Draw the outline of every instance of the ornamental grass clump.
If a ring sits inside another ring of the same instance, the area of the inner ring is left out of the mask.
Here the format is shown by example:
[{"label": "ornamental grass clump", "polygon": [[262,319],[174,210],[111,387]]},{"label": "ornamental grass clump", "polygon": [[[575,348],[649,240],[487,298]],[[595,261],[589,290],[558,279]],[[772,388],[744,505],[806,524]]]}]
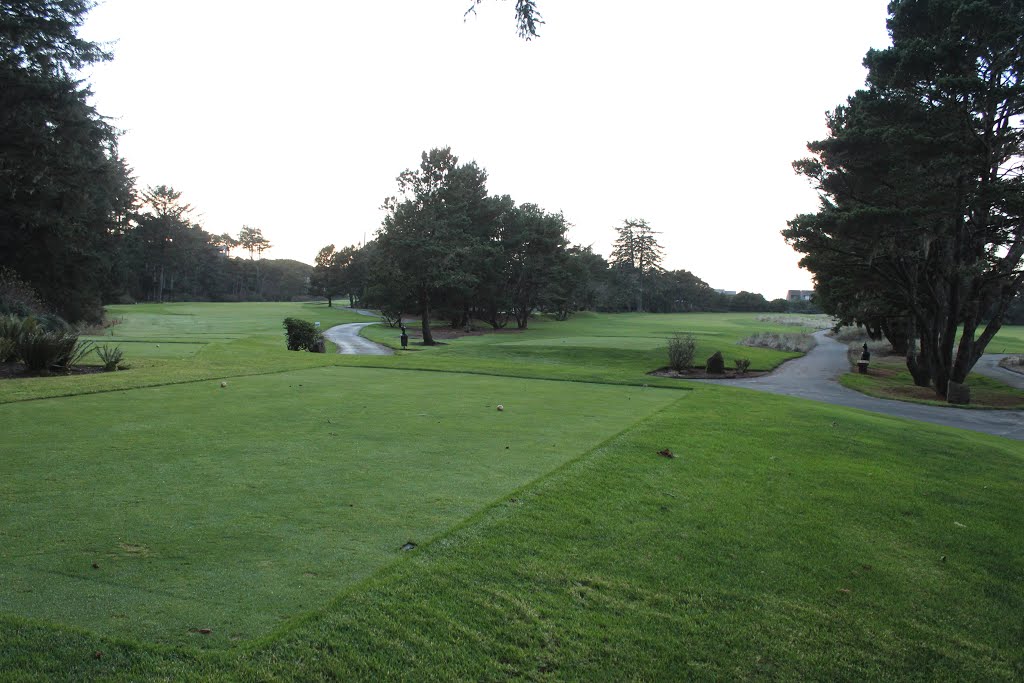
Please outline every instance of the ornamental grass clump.
[{"label": "ornamental grass clump", "polygon": [[92,341],[79,342],[77,333],[68,331],[48,330],[37,324],[33,329],[22,334],[16,342],[15,356],[31,372],[46,374],[53,369],[66,370],[79,363],[92,349]]},{"label": "ornamental grass clump", "polygon": [[745,346],[764,348],[787,352],[806,353],[816,346],[816,341],[811,334],[789,333],[784,334],[769,332],[759,332],[740,341],[739,344]]},{"label": "ornamental grass clump", "polygon": [[692,366],[696,348],[696,342],[691,334],[675,333],[668,341],[669,366],[673,371],[680,372],[687,370]]},{"label": "ornamental grass clump", "polygon": [[122,363],[124,356],[123,350],[119,346],[111,347],[106,344],[96,347],[96,352],[102,363],[105,371],[115,371],[122,368]]}]

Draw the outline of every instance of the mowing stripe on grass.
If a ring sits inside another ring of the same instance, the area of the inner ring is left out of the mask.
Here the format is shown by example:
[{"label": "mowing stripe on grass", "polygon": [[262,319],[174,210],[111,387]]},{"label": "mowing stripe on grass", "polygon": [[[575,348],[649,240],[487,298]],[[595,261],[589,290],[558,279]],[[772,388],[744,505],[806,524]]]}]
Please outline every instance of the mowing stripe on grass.
[{"label": "mowing stripe on grass", "polygon": [[469,516],[502,494],[556,467],[679,396],[675,392],[574,383],[325,366],[317,369],[233,379],[226,389],[214,381],[0,406],[4,459],[0,463],[0,608],[10,614],[81,626],[101,633],[176,644],[196,642],[195,629],[212,628],[202,646],[222,647],[268,633],[402,555],[399,547],[410,539],[420,544]]}]

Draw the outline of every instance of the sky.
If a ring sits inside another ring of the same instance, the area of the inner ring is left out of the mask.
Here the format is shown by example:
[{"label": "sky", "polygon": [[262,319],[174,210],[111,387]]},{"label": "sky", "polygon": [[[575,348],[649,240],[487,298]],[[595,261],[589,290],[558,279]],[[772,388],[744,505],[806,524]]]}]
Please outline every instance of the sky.
[{"label": "sky", "polygon": [[207,232],[237,234],[243,225],[258,227],[274,246],[264,258],[291,258],[311,264],[321,246],[360,244],[381,227],[383,199],[397,193],[397,174],[419,164],[421,151],[448,146],[464,162],[473,160],[488,171],[488,191],[562,213],[572,225],[568,238],[608,257],[617,227],[627,219],[645,219],[658,233],[666,269],[687,269],[717,289],[760,292],[769,300],[812,285],[780,233],[789,219],[818,207],[816,191],[792,170],[792,161],[807,155],[806,142],[826,137],[825,115],[865,83],[864,52],[888,46],[885,0],[741,0],[700,3],[678,0],[537,0],[543,19],[539,38],[526,42],[516,34],[513,0],[485,0],[472,15],[463,17],[472,0],[309,0],[291,5],[259,0],[103,0],[88,16],[81,36],[107,44],[115,59],[86,71],[98,110],[123,131],[119,150],[134,170],[139,188],[165,183],[180,191]]}]

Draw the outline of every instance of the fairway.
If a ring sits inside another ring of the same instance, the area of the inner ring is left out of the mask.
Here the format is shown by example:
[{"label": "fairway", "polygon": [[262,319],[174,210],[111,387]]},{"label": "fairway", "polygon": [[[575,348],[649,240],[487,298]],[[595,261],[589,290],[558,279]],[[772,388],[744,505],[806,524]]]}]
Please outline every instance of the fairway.
[{"label": "fairway", "polygon": [[0,406],[0,423],[5,424],[0,467],[0,611],[88,629],[101,634],[168,643],[197,642],[197,629],[213,629],[202,645],[223,645],[267,634],[277,626],[325,605],[329,599],[398,557],[405,542],[423,543],[518,487],[558,467],[680,396],[680,392],[428,373],[331,367],[236,379],[226,388],[207,382]]},{"label": "fairway", "polygon": [[[120,307],[113,337],[130,352],[131,371],[0,382],[0,680],[670,680],[684,678],[876,679],[880,678],[1019,679],[1024,663],[1020,653],[1024,449],[1015,441],[747,390],[650,377],[646,372],[665,363],[664,340],[673,330],[694,333],[701,355],[719,349],[770,369],[793,355],[735,344],[752,332],[796,330],[740,314],[619,315],[585,314],[565,322],[537,319],[527,331],[446,339],[444,345],[380,358],[286,352],[279,318],[290,314],[327,325],[367,318],[317,304],[172,304]],[[1007,328],[993,343],[1018,344],[1020,328]],[[393,342],[395,330],[376,326],[370,334]]]}]

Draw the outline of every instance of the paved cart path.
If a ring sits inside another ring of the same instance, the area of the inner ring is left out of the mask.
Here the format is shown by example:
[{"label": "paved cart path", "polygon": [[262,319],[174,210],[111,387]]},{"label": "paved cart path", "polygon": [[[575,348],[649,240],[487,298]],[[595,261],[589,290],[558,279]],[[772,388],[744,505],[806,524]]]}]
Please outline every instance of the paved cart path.
[{"label": "paved cart path", "polygon": [[326,330],[324,336],[338,346],[338,354],[363,355],[393,355],[393,350],[385,346],[378,344],[359,335],[361,329],[369,325],[378,324],[377,323],[350,323],[335,326]]},{"label": "paved cart path", "polygon": [[[803,357],[786,362],[769,375],[742,380],[690,380],[740,387],[777,394],[793,396],[890,415],[982,432],[1024,441],[1024,411],[985,410],[932,406],[871,397],[839,385],[838,377],[849,370],[846,345],[835,341],[822,331],[815,334],[818,345]],[[1024,388],[1024,377],[997,366],[999,356],[994,356],[994,361],[985,356],[976,371],[994,376],[1015,387]],[[1008,378],[1001,373],[1018,376]]]}]

